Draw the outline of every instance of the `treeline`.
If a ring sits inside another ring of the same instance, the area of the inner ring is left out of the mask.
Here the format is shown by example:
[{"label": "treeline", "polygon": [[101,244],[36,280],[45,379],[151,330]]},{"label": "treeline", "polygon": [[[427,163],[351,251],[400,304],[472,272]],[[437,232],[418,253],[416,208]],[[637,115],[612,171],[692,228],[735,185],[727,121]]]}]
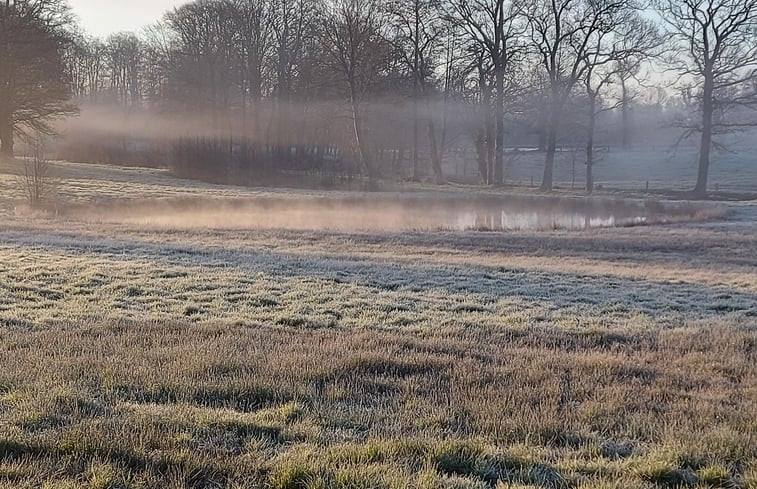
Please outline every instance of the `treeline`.
[{"label": "treeline", "polygon": [[[667,114],[685,136],[701,138],[697,195],[706,194],[710,156],[718,135],[754,125],[750,109],[757,106],[757,0],[260,0],[195,0],[166,13],[164,18],[139,33],[117,33],[103,40],[76,33],[61,51],[72,94],[81,105],[116,105],[128,113],[162,114],[187,123],[161,131],[163,149],[149,154],[160,154],[185,171],[228,173],[238,162],[275,172],[279,163],[284,170],[330,168],[374,177],[401,174],[418,181],[426,174],[443,183],[445,155],[466,145],[474,152],[480,178],[485,184],[500,185],[507,181],[507,153],[524,146],[538,148],[545,155],[541,189],[552,190],[556,154],[566,139],[583,147],[587,192],[593,189],[592,169],[597,157],[598,122],[612,117],[619,127],[612,143],[628,148],[633,142],[633,109],[646,101],[670,109]],[[61,4],[56,0],[17,0],[6,5],[7,12],[22,4]]]},{"label": "treeline", "polygon": [[[137,34],[116,34],[105,40],[80,38],[70,53],[71,78],[77,98],[94,102],[116,102],[125,107],[149,107],[160,112],[187,112],[204,118],[207,131],[196,145],[205,147],[209,136],[250,140],[264,149],[255,153],[262,162],[290,147],[334,145],[342,149],[340,158],[356,163],[365,175],[378,176],[393,172],[385,154],[403,153],[407,164],[401,166],[408,177],[418,181],[427,172],[438,182],[445,181],[442,165],[445,152],[462,138],[475,149],[479,173],[485,184],[504,184],[506,148],[536,143],[546,154],[543,188],[552,189],[552,170],[561,130],[619,103],[626,114],[634,97],[629,88],[661,44],[661,35],[634,1],[566,1],[554,12],[552,1],[522,5],[506,0],[198,0],[171,11],[160,22]],[[206,163],[226,173],[229,159],[220,153]],[[630,122],[626,116],[622,139],[629,145]],[[587,147],[587,169],[591,168],[595,149]],[[585,100],[590,89],[592,106]]]}]

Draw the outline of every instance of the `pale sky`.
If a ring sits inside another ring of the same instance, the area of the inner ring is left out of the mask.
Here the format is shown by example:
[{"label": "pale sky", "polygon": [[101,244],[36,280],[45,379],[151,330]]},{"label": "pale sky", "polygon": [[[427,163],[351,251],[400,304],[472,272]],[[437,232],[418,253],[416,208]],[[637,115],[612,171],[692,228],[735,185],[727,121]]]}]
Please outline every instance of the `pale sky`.
[{"label": "pale sky", "polygon": [[144,26],[159,20],[166,11],[184,3],[187,0],[69,0],[68,2],[79,19],[81,25],[86,32],[93,35],[104,37],[113,32],[138,30]]}]

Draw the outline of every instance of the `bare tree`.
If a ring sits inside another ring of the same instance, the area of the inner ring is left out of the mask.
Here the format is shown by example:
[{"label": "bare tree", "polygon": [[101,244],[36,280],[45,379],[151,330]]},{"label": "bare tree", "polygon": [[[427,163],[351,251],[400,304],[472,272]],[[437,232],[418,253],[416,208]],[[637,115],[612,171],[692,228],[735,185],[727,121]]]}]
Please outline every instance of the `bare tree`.
[{"label": "bare tree", "polygon": [[[653,54],[653,50],[661,44],[660,37],[654,24],[639,16],[639,7],[634,1],[626,1],[612,16],[608,16],[605,28],[595,31],[589,47],[585,52],[584,87],[587,100],[587,113],[588,119],[586,149],[586,191],[589,195],[594,191],[593,170],[595,159],[595,137],[597,118],[600,114],[618,107],[622,107],[624,124],[627,116],[628,95],[625,76],[627,76],[629,67],[639,64]],[[602,95],[614,83],[619,80],[622,86],[620,97],[616,104],[603,104]],[[623,125],[624,142],[627,135],[627,126]]]},{"label": "bare tree", "polygon": [[413,96],[414,118],[413,123],[414,143],[413,154],[414,158],[413,179],[417,181],[419,177],[418,158],[418,103],[421,98],[424,103],[426,125],[427,125],[431,164],[437,183],[444,183],[441,164],[441,156],[430,101],[434,86],[435,71],[440,61],[440,54],[443,47],[445,28],[442,12],[441,0],[392,0],[387,4],[392,19],[393,35],[392,41],[400,57],[412,78],[413,84]]},{"label": "bare tree", "polygon": [[317,38],[318,23],[323,5],[322,0],[274,0],[273,9],[274,65],[272,72],[275,79],[275,94],[279,98],[288,102],[297,91],[302,92],[313,81],[309,76],[312,72],[312,64],[314,53],[314,42]]},{"label": "bare tree", "polygon": [[248,106],[253,110],[252,123],[252,133],[256,132],[264,89],[266,61],[269,56],[272,43],[272,11],[271,2],[267,0],[235,0],[233,5],[236,35],[234,49],[239,65],[238,73],[239,79],[239,88],[241,96],[240,104],[242,112],[242,133],[247,137],[249,132],[248,123],[250,119],[248,112]]},{"label": "bare tree", "polygon": [[554,167],[559,131],[559,126],[565,106],[579,82],[585,79],[587,67],[586,59],[595,48],[594,41],[599,33],[610,31],[615,24],[612,19],[627,6],[627,0],[536,0],[525,9],[529,23],[532,41],[541,64],[549,79],[546,155],[541,190],[552,191]]},{"label": "bare tree", "polygon": [[52,133],[50,122],[57,117],[75,112],[75,107],[69,103],[70,90],[63,58],[63,45],[69,41],[64,27],[70,23],[64,1],[59,0],[6,0],[0,4],[0,154],[13,157],[14,137],[17,133],[32,132]]},{"label": "bare tree", "polygon": [[141,74],[143,57],[143,43],[135,34],[126,32],[112,35],[108,38],[106,46],[107,62],[110,79],[110,90],[113,96],[122,107],[138,106],[141,101]]},{"label": "bare tree", "polygon": [[94,102],[104,89],[106,66],[106,51],[104,43],[98,39],[78,33],[66,47],[64,54],[65,64],[68,70],[68,75],[72,95],[80,100],[89,99]]},{"label": "bare tree", "polygon": [[757,93],[754,88],[754,81],[757,77],[757,0],[656,0],[656,6],[667,27],[675,49],[671,65],[681,79],[689,84],[688,90],[699,107],[701,117],[698,123],[687,127],[689,132],[701,132],[697,179],[693,194],[697,198],[706,198],[709,171],[714,135],[757,124],[746,121],[731,121],[727,116],[731,110],[757,107]]},{"label": "bare tree", "polygon": [[159,21],[146,27],[142,30],[143,58],[141,65],[142,93],[145,102],[152,108],[159,107],[169,97],[166,90],[170,75],[174,69],[175,37],[166,22]]},{"label": "bare tree", "polygon": [[378,170],[373,166],[364,135],[363,121],[361,109],[364,98],[379,76],[387,62],[387,44],[382,32],[385,22],[377,0],[335,0],[329,7],[324,17],[321,32],[323,48],[327,60],[334,72],[338,73],[347,90],[351,108],[355,141],[360,162],[363,169],[369,176],[378,176]]},{"label": "bare tree", "polygon": [[318,28],[323,5],[322,0],[272,0],[272,49],[270,75],[273,88],[272,94],[278,118],[278,134],[285,133],[286,119],[300,120],[299,131],[294,131],[294,137],[304,138],[307,105],[318,94],[317,77],[319,64],[316,60],[319,54],[318,37]]},{"label": "bare tree", "polygon": [[620,88],[619,104],[621,112],[621,143],[623,148],[627,150],[631,147],[631,112],[632,104],[636,98],[631,85],[634,80],[638,81],[642,65],[645,60],[643,56],[629,56],[625,58],[617,60],[614,70],[616,73]]},{"label": "bare tree", "polygon": [[28,146],[29,152],[23,162],[24,172],[19,178],[19,183],[28,201],[31,206],[38,206],[46,200],[52,198],[54,191],[54,182],[50,173],[50,163],[45,156],[44,139],[44,134],[38,133],[35,137],[29,138],[27,146]]},{"label": "bare tree", "polygon": [[504,181],[505,115],[507,74],[516,60],[517,55],[523,51],[523,36],[525,32],[520,9],[516,3],[509,0],[452,0],[451,5],[452,15],[462,27],[476,46],[490,58],[493,70],[494,84],[494,117],[495,123],[493,143],[494,158],[493,167],[487,173],[490,184],[501,185]]},{"label": "bare tree", "polygon": [[175,54],[174,71],[171,78],[174,96],[185,107],[200,108],[210,115],[210,121],[214,131],[219,132],[222,128],[223,119],[228,116],[232,103],[232,95],[238,82],[236,55],[233,51],[235,36],[236,13],[230,1],[197,0],[179,7],[166,15],[166,21],[176,37],[177,48]]},{"label": "bare tree", "polygon": [[478,159],[479,170],[483,183],[491,185],[495,181],[494,176],[496,145],[496,127],[495,116],[492,109],[492,102],[494,85],[493,78],[493,68],[483,51],[479,50],[473,55],[473,68],[476,74],[476,80],[478,88],[478,98],[480,122],[475,135],[475,142]]}]

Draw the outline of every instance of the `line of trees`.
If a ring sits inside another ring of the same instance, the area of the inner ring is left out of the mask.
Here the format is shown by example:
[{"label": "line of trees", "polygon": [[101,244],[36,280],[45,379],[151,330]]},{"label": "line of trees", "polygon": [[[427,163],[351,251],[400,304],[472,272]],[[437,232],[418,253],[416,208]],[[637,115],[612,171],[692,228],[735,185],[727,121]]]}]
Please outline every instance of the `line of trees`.
[{"label": "line of trees", "polygon": [[[757,108],[757,0],[648,0],[509,0],[195,0],[173,10],[140,33],[117,33],[103,40],[75,33],[62,0],[0,0],[0,139],[4,153],[12,152],[13,136],[25,128],[47,131],[50,117],[73,112],[67,94],[86,104],[114,104],[129,110],[145,110],[163,114],[186,114],[202,119],[203,136],[243,140],[252,154],[265,153],[267,158],[338,151],[369,177],[381,177],[406,159],[416,181],[428,170],[435,181],[442,184],[444,153],[465,139],[475,152],[481,181],[500,186],[507,180],[507,151],[532,134],[545,157],[541,189],[553,189],[555,156],[565,131],[584,128],[587,193],[593,191],[597,118],[608,110],[620,113],[622,146],[631,146],[630,109],[641,84],[673,82],[664,90],[677,93],[689,106],[677,122],[690,135],[701,135],[696,196],[706,196],[710,157],[717,135],[755,125],[751,110]],[[50,101],[28,109],[23,99]]]}]

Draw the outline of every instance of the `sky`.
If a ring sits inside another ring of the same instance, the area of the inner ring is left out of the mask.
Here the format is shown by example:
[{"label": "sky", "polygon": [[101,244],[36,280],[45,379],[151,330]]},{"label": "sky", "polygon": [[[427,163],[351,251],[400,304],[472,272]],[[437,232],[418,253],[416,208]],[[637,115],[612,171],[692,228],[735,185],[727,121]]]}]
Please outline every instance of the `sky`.
[{"label": "sky", "polygon": [[135,31],[146,25],[159,20],[166,11],[183,3],[185,0],[69,0],[68,2],[77,16],[84,30],[90,34],[98,36],[106,36],[111,33],[122,31]]}]

